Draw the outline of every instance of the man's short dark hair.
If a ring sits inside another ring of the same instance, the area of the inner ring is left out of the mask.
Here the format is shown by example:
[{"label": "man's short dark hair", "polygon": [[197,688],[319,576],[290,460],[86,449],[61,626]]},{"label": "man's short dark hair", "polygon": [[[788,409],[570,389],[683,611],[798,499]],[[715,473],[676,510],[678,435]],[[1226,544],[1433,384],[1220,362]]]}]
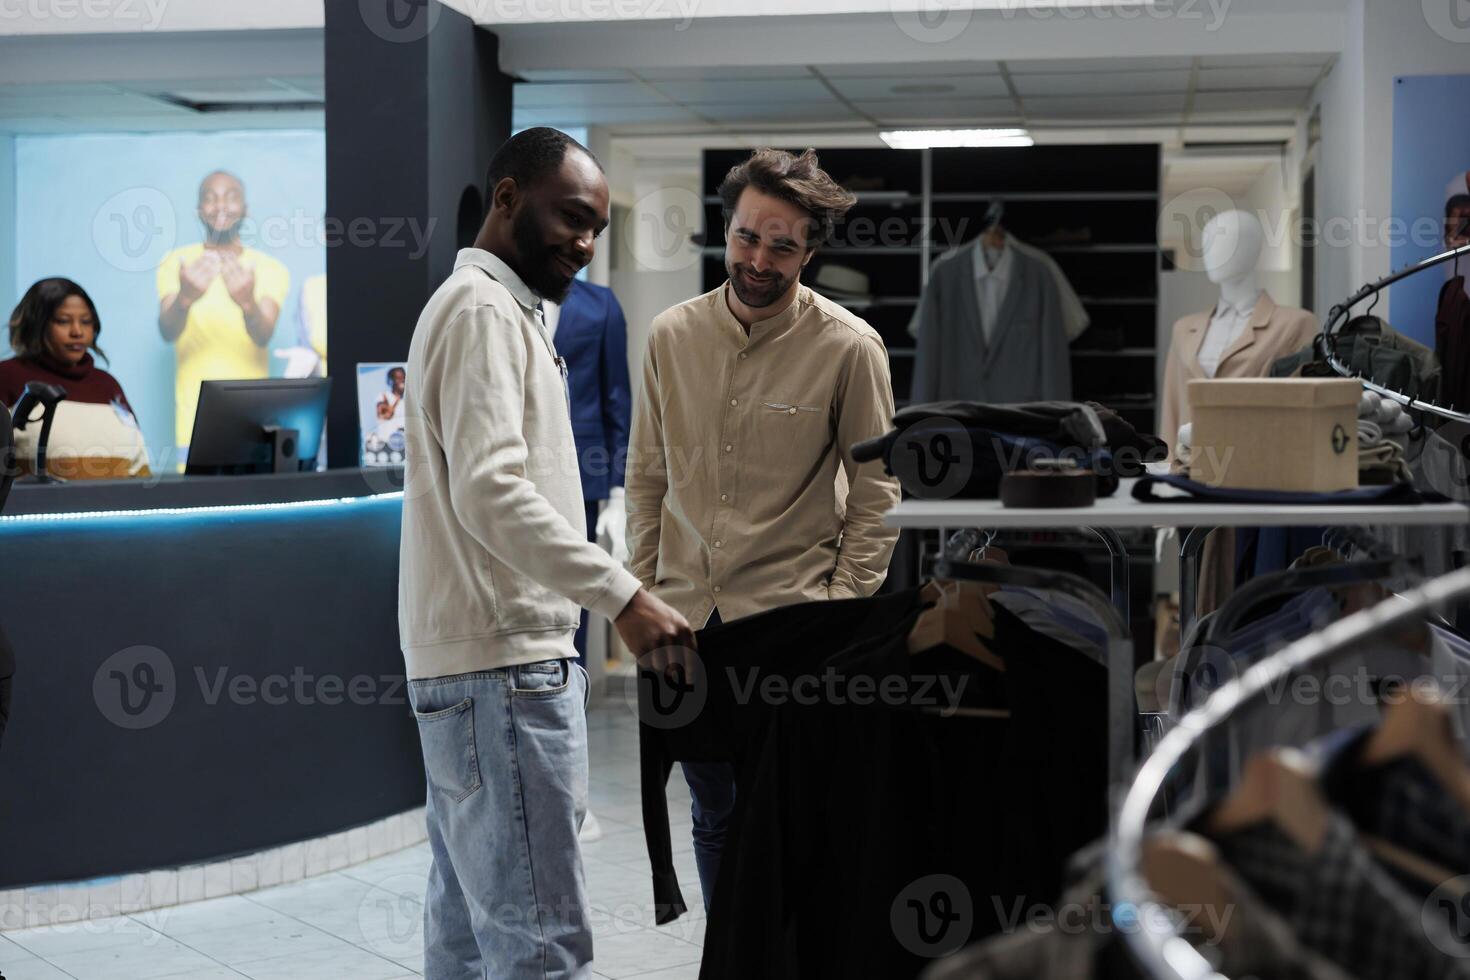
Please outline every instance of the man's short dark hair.
[{"label": "man's short dark hair", "polygon": [[816,151],[809,148],[799,155],[782,150],[764,147],[754,151],[749,158],[729,171],[718,188],[722,206],[724,223],[727,231],[743,191],[749,187],[797,206],[811,216],[813,228],[807,244],[809,249],[825,243],[831,236],[836,225],[856,203],[856,196],[844,189],[820,167]]},{"label": "man's short dark hair", "polygon": [[519,187],[529,187],[539,180],[555,172],[561,165],[568,150],[573,147],[584,153],[603,171],[600,161],[584,146],[561,131],[547,127],[534,127],[515,134],[497,150],[488,168],[485,193],[486,211],[493,207],[494,190],[500,181],[507,177],[513,178]]}]

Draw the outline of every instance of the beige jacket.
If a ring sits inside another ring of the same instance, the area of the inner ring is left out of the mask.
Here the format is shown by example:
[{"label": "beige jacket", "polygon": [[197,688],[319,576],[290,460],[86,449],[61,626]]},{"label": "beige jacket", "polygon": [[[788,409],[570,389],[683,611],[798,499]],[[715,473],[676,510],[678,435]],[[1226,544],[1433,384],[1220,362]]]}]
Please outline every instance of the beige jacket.
[{"label": "beige jacket", "polygon": [[871,595],[882,585],[898,532],[882,522],[899,498],[899,486],[878,461],[859,465],[849,455],[852,444],[883,434],[891,427],[894,406],[886,352],[880,336],[865,321],[802,285],[788,309],[745,330],[729,310],[724,286],[663,312],[653,322],[631,432],[626,484],[631,568],[644,585],[701,628],[716,607],[726,621],[796,602]]},{"label": "beige jacket", "polygon": [[572,656],[580,606],[614,619],[638,590],[639,581],[587,538],[580,476],[562,365],[538,312],[539,298],[496,256],[478,249],[461,249],[453,272],[430,299],[416,326],[410,347],[404,405],[407,454],[400,554],[399,626],[409,679],[436,677]]},{"label": "beige jacket", "polygon": [[[1308,310],[1278,306],[1263,290],[1255,306],[1249,326],[1225,352],[1215,373],[1215,378],[1268,377],[1273,362],[1310,344],[1319,329],[1315,316]],[[1198,361],[1198,355],[1214,310],[1184,316],[1174,325],[1164,376],[1159,436],[1169,445],[1172,459],[1177,459],[1177,434],[1180,426],[1190,421],[1187,387],[1190,380],[1207,378]]]}]

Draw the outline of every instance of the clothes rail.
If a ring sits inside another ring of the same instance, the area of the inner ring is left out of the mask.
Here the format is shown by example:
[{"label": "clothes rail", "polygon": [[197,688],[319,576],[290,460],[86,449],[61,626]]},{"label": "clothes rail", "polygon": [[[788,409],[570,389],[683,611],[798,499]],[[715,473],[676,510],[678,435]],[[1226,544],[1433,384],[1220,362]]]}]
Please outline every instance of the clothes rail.
[{"label": "clothes rail", "polygon": [[1105,872],[1113,919],[1135,961],[1154,980],[1225,980],[1181,934],[1178,916],[1152,894],[1142,872],[1142,854],[1151,813],[1171,772],[1214,731],[1228,724],[1241,709],[1255,703],[1294,672],[1353,653],[1361,642],[1388,633],[1446,605],[1470,597],[1470,570],[1469,566],[1429,581],[1409,592],[1385,600],[1314,633],[1247,669],[1240,677],[1229,682],[1164,736],[1152,754],[1143,762],[1120,807],[1111,836]]},{"label": "clothes rail", "polygon": [[1358,379],[1366,389],[1397,402],[1406,408],[1425,412],[1453,421],[1470,424],[1470,415],[1415,398],[1362,377],[1338,359],[1330,339],[1347,319],[1353,306],[1379,293],[1394,283],[1444,263],[1470,257],[1470,243],[1432,256],[1372,283],[1367,284],[1341,304],[1332,307],[1321,331],[1314,342],[1317,353],[1339,376]]},{"label": "clothes rail", "polygon": [[1108,673],[1108,773],[1110,786],[1121,787],[1132,765],[1136,724],[1136,706],[1133,684],[1134,656],[1132,639],[1127,625],[1113,604],[1090,582],[1069,572],[996,564],[974,564],[941,556],[925,563],[923,572],[938,579],[974,581],[1062,592],[1085,602],[1098,617],[1108,635],[1105,667]]}]

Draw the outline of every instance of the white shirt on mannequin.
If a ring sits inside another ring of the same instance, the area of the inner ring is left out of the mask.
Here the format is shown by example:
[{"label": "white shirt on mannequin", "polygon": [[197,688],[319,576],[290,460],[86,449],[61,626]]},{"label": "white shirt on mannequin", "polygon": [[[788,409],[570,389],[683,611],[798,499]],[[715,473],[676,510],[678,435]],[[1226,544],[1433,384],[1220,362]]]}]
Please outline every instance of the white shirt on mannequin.
[{"label": "white shirt on mannequin", "polygon": [[1259,292],[1247,302],[1236,306],[1231,306],[1222,298],[1219,302],[1206,330],[1198,355],[1199,366],[1209,378],[1214,378],[1224,355],[1249,325],[1253,313],[1260,296]]},{"label": "white shirt on mannequin", "polygon": [[1002,246],[998,251],[982,244],[974,248],[974,266],[982,329],[987,342],[992,338],[1009,283],[1012,264],[1012,249]]}]

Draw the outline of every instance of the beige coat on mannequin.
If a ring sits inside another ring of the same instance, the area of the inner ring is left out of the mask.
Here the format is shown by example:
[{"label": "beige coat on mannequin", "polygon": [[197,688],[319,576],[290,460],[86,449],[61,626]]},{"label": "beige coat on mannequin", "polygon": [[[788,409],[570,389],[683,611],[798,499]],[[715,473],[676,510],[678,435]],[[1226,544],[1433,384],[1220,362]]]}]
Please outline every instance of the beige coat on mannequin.
[{"label": "beige coat on mannequin", "polygon": [[[1309,346],[1319,329],[1314,314],[1304,309],[1278,306],[1263,289],[1258,299],[1248,326],[1222,356],[1214,378],[1266,377],[1274,361]],[[1178,427],[1190,421],[1187,387],[1190,380],[1208,378],[1197,359],[1214,310],[1184,316],[1174,326],[1163,382],[1160,435],[1170,447],[1171,469],[1181,470],[1177,450]],[[1234,530],[1221,528],[1210,533],[1201,556],[1195,615],[1202,616],[1218,608],[1234,589]]]},{"label": "beige coat on mannequin", "polygon": [[[1249,326],[1223,354],[1215,378],[1267,377],[1273,362],[1310,344],[1320,329],[1313,313],[1303,309],[1277,306],[1267,293],[1262,291],[1253,311]],[[1174,326],[1165,369],[1162,397],[1160,437],[1170,446],[1171,462],[1177,462],[1177,436],[1179,427],[1190,421],[1187,387],[1189,380],[1207,378],[1199,363],[1198,355],[1214,310],[1184,316]]]}]

